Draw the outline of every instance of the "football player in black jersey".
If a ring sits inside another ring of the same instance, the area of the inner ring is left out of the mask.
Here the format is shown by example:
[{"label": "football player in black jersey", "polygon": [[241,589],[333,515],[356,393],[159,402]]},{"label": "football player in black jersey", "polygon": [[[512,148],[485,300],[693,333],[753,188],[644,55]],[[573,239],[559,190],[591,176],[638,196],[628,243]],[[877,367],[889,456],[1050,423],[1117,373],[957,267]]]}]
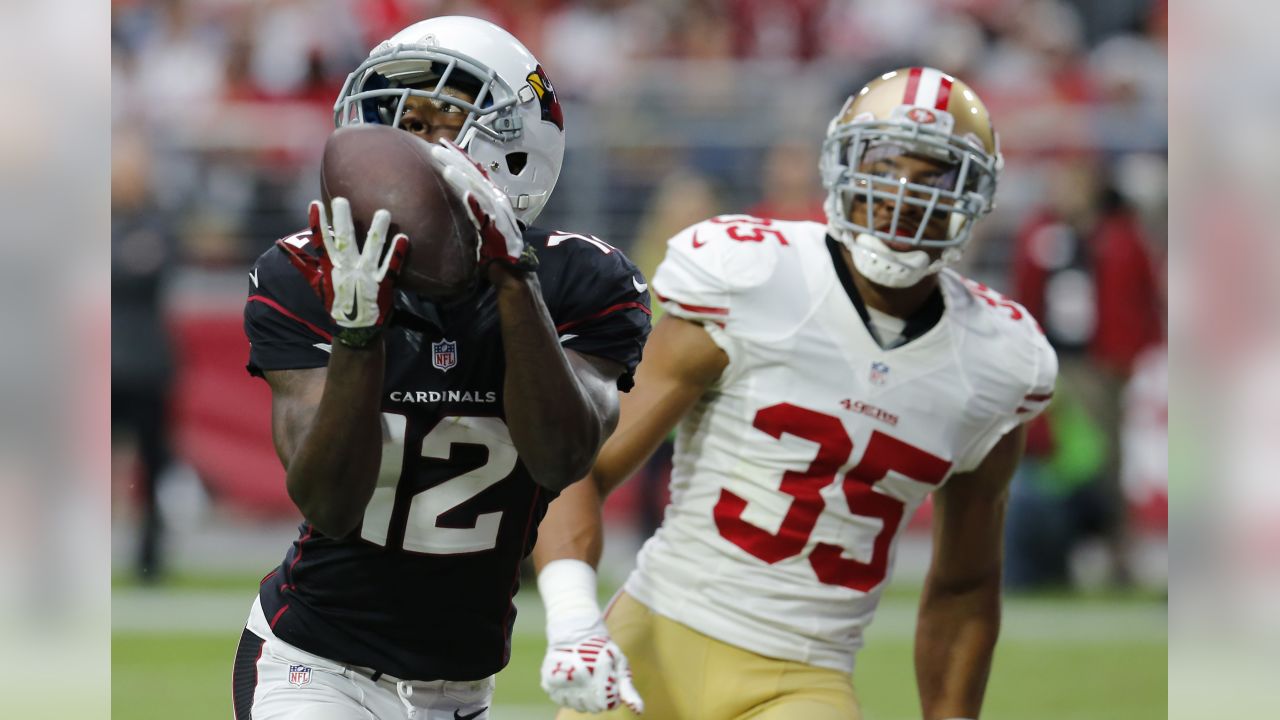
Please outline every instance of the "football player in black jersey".
[{"label": "football player in black jersey", "polygon": [[[251,343],[249,371],[266,379],[273,393],[273,438],[287,473],[287,489],[305,519],[281,565],[263,580],[236,656],[233,687],[236,719],[487,719],[495,674],[508,662],[520,561],[530,552],[547,505],[561,489],[584,475],[618,419],[617,390],[628,390],[649,328],[648,285],[625,255],[593,236],[531,228],[558,176],[564,144],[561,108],[543,69],[514,36],[475,18],[441,17],[414,24],[384,43],[350,76],[335,108],[337,124],[380,121],[433,141],[432,160],[481,228],[482,281],[473,294],[438,304],[394,286],[406,239],[386,237],[389,215],[379,211],[359,251],[346,201],[334,198],[331,219],[313,202],[310,229],[282,240],[259,258],[252,271],[244,324]],[[625,666],[616,669],[613,694],[633,696]]]}]

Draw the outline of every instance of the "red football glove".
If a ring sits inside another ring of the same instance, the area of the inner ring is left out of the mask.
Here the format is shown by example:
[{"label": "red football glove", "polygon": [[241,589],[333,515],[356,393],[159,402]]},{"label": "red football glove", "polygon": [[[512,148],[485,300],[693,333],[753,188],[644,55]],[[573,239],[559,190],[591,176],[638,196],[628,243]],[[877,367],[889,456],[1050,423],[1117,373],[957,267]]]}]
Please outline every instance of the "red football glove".
[{"label": "red football glove", "polygon": [[536,266],[536,257],[523,241],[522,234],[508,196],[489,179],[487,173],[460,148],[449,140],[442,140],[431,147],[431,157],[442,177],[455,193],[464,201],[473,224],[479,233],[478,259],[482,267],[497,262],[514,268],[529,269]]}]

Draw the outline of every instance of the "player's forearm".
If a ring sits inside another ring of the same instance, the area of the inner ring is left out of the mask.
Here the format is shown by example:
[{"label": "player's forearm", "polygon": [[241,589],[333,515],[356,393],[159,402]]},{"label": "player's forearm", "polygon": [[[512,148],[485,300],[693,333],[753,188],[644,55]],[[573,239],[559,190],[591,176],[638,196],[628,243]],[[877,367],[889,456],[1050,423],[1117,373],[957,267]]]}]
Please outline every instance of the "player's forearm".
[{"label": "player's forearm", "polygon": [[569,486],[550,505],[546,516],[539,527],[539,538],[533,554],[537,576],[537,586],[545,608],[547,637],[549,645],[581,643],[585,636],[607,634],[602,627],[603,617],[597,596],[598,587],[595,569],[598,565],[603,544],[600,497],[594,482],[588,478]]},{"label": "player's forearm", "polygon": [[594,567],[598,567],[603,545],[603,535],[601,509],[602,499],[595,483],[589,477],[580,482],[574,483],[567,488],[549,505],[546,515],[539,527],[539,536],[533,552],[533,559],[536,570],[540,572],[548,563],[561,559],[571,559],[583,561]]},{"label": "player's forearm", "polygon": [[921,601],[915,643],[915,667],[924,720],[938,720],[944,718],[977,718],[980,710],[990,670],[993,651],[998,637],[1001,611],[998,573],[968,586],[947,588],[928,580]]},{"label": "player's forearm", "polygon": [[308,522],[322,533],[331,537],[344,537],[359,524],[363,511],[375,487],[381,458],[380,396],[385,362],[384,342],[377,340],[369,348],[355,350],[334,342],[323,394],[314,417],[298,442],[288,466],[286,482],[290,496]]},{"label": "player's forearm", "polygon": [[504,401],[509,431],[519,455],[535,481],[548,488],[559,491],[587,473],[604,437],[604,419],[599,416],[569,364],[541,296],[536,275],[512,274],[502,269],[491,272],[496,284],[506,366],[504,382]]}]

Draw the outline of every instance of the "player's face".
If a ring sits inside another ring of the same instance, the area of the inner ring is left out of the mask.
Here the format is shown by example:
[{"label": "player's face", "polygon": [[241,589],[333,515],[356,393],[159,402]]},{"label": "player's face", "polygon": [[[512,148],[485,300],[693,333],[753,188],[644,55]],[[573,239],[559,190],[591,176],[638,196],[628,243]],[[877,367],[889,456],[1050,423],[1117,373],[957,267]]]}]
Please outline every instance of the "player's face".
[{"label": "player's face", "polygon": [[[911,183],[949,190],[953,190],[959,171],[957,164],[909,153],[900,147],[886,146],[870,149],[864,154],[859,170],[887,182],[876,183],[876,192],[897,192],[898,183]],[[934,212],[925,219],[926,208],[912,204],[904,204],[898,219],[894,235],[909,238],[914,237],[922,223],[928,223],[922,237],[933,238],[946,237],[948,221],[946,213]],[[872,219],[877,231],[888,233],[892,229],[896,200],[876,198],[873,206]],[[849,216],[859,222],[866,218],[866,197],[856,193]],[[908,243],[886,241],[886,245],[897,251],[909,251],[917,248]],[[923,192],[907,190],[906,196],[928,200],[929,196]],[[935,258],[941,254],[942,248],[922,248]]]},{"label": "player's face", "polygon": [[[405,111],[399,122],[399,127],[430,142],[436,142],[442,139],[456,141],[458,134],[466,120],[468,114],[466,110],[446,101],[416,96],[410,96],[405,103]],[[462,91],[446,87],[442,93],[468,102],[472,102],[474,97]]]}]

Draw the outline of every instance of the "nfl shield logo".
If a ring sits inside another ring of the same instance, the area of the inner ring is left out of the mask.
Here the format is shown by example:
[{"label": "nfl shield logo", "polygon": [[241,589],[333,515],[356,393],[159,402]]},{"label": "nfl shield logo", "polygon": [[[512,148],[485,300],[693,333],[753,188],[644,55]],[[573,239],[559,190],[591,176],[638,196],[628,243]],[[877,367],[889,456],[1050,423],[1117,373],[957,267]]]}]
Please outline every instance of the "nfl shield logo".
[{"label": "nfl shield logo", "polygon": [[288,680],[290,684],[300,687],[310,683],[312,668],[302,665],[289,665],[289,675]]},{"label": "nfl shield logo", "polygon": [[888,374],[890,369],[888,365],[882,362],[876,361],[871,364],[870,381],[877,385],[883,385],[886,383]]},{"label": "nfl shield logo", "polygon": [[457,362],[457,342],[445,339],[438,342],[433,342],[431,346],[432,354],[432,363],[434,367],[442,371],[446,372],[455,366]]}]

